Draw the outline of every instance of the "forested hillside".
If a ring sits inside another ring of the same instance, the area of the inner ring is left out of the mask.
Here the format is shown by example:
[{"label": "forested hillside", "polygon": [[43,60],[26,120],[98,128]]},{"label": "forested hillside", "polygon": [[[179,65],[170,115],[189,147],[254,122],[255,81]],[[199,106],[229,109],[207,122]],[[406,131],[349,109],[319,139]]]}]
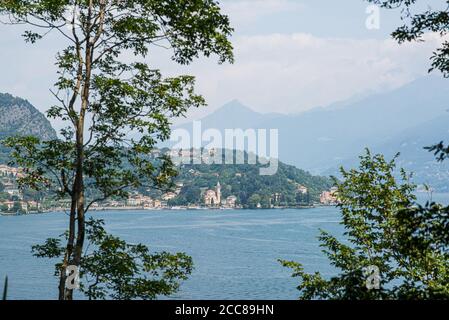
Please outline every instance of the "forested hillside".
[{"label": "forested hillside", "polygon": [[[329,189],[332,185],[332,180],[326,177],[314,176],[307,172],[292,166],[279,162],[279,167],[277,173],[271,176],[264,176],[259,174],[260,165],[239,164],[225,165],[218,164],[208,165],[204,164],[196,165],[181,165],[177,179],[178,184],[182,183],[183,186],[178,197],[170,202],[174,205],[183,205],[201,203],[203,190],[214,189],[219,181],[221,187],[222,197],[236,196],[239,204],[245,207],[255,207],[259,202],[262,207],[268,207],[271,205],[288,206],[305,205],[319,200],[319,196],[322,191]],[[300,191],[301,187],[306,187],[308,191],[306,195]]]}]

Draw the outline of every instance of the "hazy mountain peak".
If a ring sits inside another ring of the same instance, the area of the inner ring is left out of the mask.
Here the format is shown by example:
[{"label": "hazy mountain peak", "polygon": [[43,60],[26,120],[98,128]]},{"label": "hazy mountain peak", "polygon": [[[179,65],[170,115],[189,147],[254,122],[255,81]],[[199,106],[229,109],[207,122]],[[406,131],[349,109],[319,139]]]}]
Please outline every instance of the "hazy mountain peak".
[{"label": "hazy mountain peak", "polygon": [[215,111],[215,114],[220,113],[227,113],[229,112],[241,114],[251,114],[258,113],[240,102],[239,100],[235,99],[234,99],[224,105]]},{"label": "hazy mountain peak", "polygon": [[19,97],[15,97],[7,93],[6,94],[0,93],[0,137],[3,137],[15,135],[32,135],[45,140],[55,139],[57,136],[55,131],[46,117],[40,112],[28,101]]}]

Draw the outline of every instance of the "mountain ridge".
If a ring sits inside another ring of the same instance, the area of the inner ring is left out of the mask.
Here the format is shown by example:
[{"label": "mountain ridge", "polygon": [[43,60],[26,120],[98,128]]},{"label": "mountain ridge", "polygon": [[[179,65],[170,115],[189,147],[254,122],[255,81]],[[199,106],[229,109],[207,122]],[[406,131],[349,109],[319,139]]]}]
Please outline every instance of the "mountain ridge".
[{"label": "mountain ridge", "polygon": [[[8,93],[0,93],[0,141],[8,137],[20,135],[23,136],[35,136],[43,140],[50,140],[57,139],[57,135],[50,122],[46,117],[31,104],[28,100],[16,97]],[[0,144],[0,163],[6,163],[9,159],[9,149]]]},{"label": "mountain ridge", "polygon": [[28,100],[14,96],[8,93],[0,93],[0,138],[12,135],[30,135],[37,136],[42,139],[45,140],[55,139],[57,136],[56,132],[51,125],[48,119],[31,104]]},{"label": "mountain ridge", "polygon": [[[402,87],[383,93],[378,93],[348,102],[338,102],[338,108],[326,107],[316,108],[302,113],[285,115],[281,114],[269,115],[258,113],[245,106],[241,115],[238,108],[234,106],[232,112],[225,112],[230,108],[220,108],[216,112],[201,119],[202,129],[214,128],[220,130],[237,128],[244,129],[278,129],[279,135],[279,159],[284,162],[317,174],[325,174],[343,164],[355,163],[366,147],[381,152],[389,153],[393,149],[401,150],[401,135],[414,130],[424,130],[427,124],[448,114],[449,104],[449,88],[447,80],[432,76],[427,76],[411,82]],[[433,159],[431,155],[423,149],[416,148],[413,158],[419,162],[414,168],[423,171]],[[436,140],[430,143],[435,143],[445,139],[444,135]],[[183,128],[189,130],[192,124],[184,124]],[[251,119],[245,122],[237,119]],[[430,132],[432,125],[428,124]],[[445,133],[443,129],[439,134]]]}]

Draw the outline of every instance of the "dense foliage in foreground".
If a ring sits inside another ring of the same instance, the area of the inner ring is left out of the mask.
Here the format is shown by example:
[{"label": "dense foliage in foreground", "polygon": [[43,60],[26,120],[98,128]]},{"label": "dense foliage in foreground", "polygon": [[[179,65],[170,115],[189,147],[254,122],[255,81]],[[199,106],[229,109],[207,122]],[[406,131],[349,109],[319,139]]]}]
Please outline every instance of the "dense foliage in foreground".
[{"label": "dense foliage in foreground", "polygon": [[283,265],[293,269],[293,275],[301,280],[299,287],[302,299],[435,299],[449,299],[449,239],[447,232],[449,225],[449,209],[434,203],[429,203],[424,207],[417,206],[413,193],[415,186],[409,183],[409,176],[402,171],[402,181],[396,181],[394,173],[396,168],[395,159],[389,162],[380,155],[372,156],[369,152],[361,158],[360,168],[348,171],[342,170],[343,182],[337,183],[342,222],[345,228],[344,241],[340,241],[334,236],[324,231],[320,235],[321,246],[333,266],[339,270],[337,275],[327,279],[318,272],[311,274],[306,272],[300,263],[289,261],[281,261]]},{"label": "dense foliage in foreground", "polygon": [[[193,265],[192,258],[183,253],[174,253],[162,252],[152,253],[148,247],[142,244],[129,244],[119,238],[107,233],[102,220],[95,220],[91,218],[86,224],[86,231],[89,248],[81,261],[79,272],[80,283],[78,288],[89,300],[108,299],[126,300],[137,299],[142,299],[146,300],[155,299],[160,295],[169,295],[178,291],[180,280],[186,280],[192,271]],[[61,239],[50,238],[42,245],[33,245],[33,255],[42,258],[62,258],[66,249],[61,244]],[[56,263],[55,274],[57,276],[61,267],[61,263]]]}]

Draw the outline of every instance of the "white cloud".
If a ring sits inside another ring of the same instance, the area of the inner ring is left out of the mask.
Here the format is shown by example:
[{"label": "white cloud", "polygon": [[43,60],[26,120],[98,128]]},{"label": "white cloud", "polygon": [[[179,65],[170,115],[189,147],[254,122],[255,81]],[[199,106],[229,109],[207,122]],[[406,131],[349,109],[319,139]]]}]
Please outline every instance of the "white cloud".
[{"label": "white cloud", "polygon": [[[394,40],[388,39],[383,40],[322,37],[301,33],[290,34],[269,34],[250,36],[239,36],[234,38],[236,63],[232,65],[216,65],[216,59],[201,59],[187,67],[168,62],[170,51],[155,50],[149,61],[154,68],[161,68],[166,75],[191,74],[197,76],[197,91],[205,95],[210,107],[192,111],[190,115],[198,118],[235,98],[261,112],[297,113],[318,106],[325,106],[335,102],[374,91],[383,91],[398,87],[427,73],[431,52],[442,42],[438,35],[427,34],[425,43],[409,43],[399,46]],[[48,40],[36,46],[27,46],[14,34],[2,38],[3,49],[0,54],[4,76],[0,81],[0,92],[9,92],[27,98],[42,110],[46,110],[54,101],[48,90],[56,78],[54,60],[57,45],[49,46]]]}]

